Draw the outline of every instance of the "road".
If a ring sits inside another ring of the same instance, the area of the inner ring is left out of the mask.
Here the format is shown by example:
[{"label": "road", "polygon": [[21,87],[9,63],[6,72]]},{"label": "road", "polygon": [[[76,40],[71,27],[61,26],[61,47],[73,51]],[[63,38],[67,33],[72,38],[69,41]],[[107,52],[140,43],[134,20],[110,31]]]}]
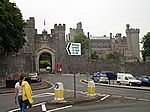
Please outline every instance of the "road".
[{"label": "road", "polygon": [[[150,110],[149,104],[150,106],[150,91],[132,89],[118,88],[103,86],[96,86],[96,93],[102,95],[102,98],[108,95],[108,97],[104,100],[99,100],[92,102],[88,103],[88,102],[81,104],[62,106],[53,105],[53,106],[46,103],[48,101],[50,101],[54,99],[54,89],[50,88],[42,90],[38,90],[33,92],[33,98],[34,102],[33,107],[28,111],[31,112],[42,112],[42,108],[45,106],[47,110],[52,111],[56,110],[59,112],[59,111],[72,112],[76,111],[81,112],[127,112],[134,112],[132,111],[141,112],[148,112],[148,110]],[[64,97],[74,97],[73,91],[74,87],[74,79],[73,75],[57,75],[49,74],[43,76],[43,80],[46,80],[54,84],[57,82],[62,82],[64,85],[65,92]],[[0,112],[4,112],[8,111],[13,112],[18,109],[17,108],[16,106],[13,102],[13,94],[1,94],[0,97],[0,102],[1,100],[0,107]],[[83,79],[87,79],[87,75],[76,75],[76,83],[77,97],[82,96],[86,96],[87,90],[87,84],[84,83],[79,80]]]}]

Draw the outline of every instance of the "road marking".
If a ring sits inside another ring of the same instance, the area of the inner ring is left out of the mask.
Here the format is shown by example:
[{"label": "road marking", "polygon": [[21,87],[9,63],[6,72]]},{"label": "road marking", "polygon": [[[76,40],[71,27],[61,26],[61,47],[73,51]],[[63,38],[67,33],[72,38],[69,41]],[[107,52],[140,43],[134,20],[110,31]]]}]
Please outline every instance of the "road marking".
[{"label": "road marking", "polygon": [[49,110],[45,112],[52,112],[65,109],[70,108],[73,106],[71,105],[63,107],[50,110]]},{"label": "road marking", "polygon": [[106,95],[105,97],[101,98],[101,102],[102,101],[109,97],[111,95]]},{"label": "road marking", "polygon": [[40,105],[42,106],[42,111],[46,112],[47,110],[45,104]]},{"label": "road marking", "polygon": [[121,98],[122,96],[117,95],[113,95],[112,97]]},{"label": "road marking", "polygon": [[[32,107],[35,107],[46,103],[47,102],[43,102],[41,103],[40,103],[32,105]],[[20,110],[20,108],[16,108],[18,109],[14,109],[7,112],[15,112]],[[27,106],[27,108],[28,108],[28,107]]]},{"label": "road marking", "polygon": [[143,101],[150,102],[150,100],[146,99],[139,99],[137,100]]},{"label": "road marking", "polygon": [[8,111],[9,112],[15,112],[20,110],[20,108],[19,108],[17,109],[16,109]]},{"label": "road marking", "polygon": [[53,93],[43,93],[41,94],[33,95],[32,98],[44,97],[49,96],[53,96],[55,94]]},{"label": "road marking", "polygon": [[105,94],[95,93],[95,95],[102,96],[106,96],[108,94]]},{"label": "road marking", "polygon": [[136,99],[135,97],[126,97],[126,95],[124,98],[133,100],[137,100]]}]

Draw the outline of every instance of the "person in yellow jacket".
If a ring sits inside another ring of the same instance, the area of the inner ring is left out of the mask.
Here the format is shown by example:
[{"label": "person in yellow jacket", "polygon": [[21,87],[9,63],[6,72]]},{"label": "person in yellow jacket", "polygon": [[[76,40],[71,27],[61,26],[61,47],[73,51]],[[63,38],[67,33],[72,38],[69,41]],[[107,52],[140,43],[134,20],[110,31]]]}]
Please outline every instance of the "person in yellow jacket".
[{"label": "person in yellow jacket", "polygon": [[18,93],[18,102],[20,106],[21,112],[26,112],[26,110],[27,106],[31,107],[33,102],[32,97],[32,90],[28,82],[23,80],[26,78],[24,78],[24,74],[22,73],[19,77],[19,82],[16,83],[15,88],[15,95],[14,93],[15,99],[15,104],[16,102],[16,98]]},{"label": "person in yellow jacket", "polygon": [[[31,107],[33,102],[32,95],[32,90],[28,82],[26,81],[22,81],[22,99],[24,103],[23,104],[23,108],[24,110],[27,106],[27,104],[30,108]],[[26,104],[26,102],[27,102],[27,103]]]}]

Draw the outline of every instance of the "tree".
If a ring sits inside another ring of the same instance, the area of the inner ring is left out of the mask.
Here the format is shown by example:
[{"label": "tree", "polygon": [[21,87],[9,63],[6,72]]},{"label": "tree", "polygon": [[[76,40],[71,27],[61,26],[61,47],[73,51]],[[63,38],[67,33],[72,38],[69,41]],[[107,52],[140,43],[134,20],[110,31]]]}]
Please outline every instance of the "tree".
[{"label": "tree", "polygon": [[50,55],[46,53],[43,53],[40,57],[39,59],[40,61],[39,65],[40,63],[40,68],[46,68],[47,66],[51,66],[51,60],[52,60]]},{"label": "tree", "polygon": [[76,35],[74,41],[74,42],[79,43],[81,43],[81,53],[84,54],[86,50],[90,48],[90,39],[86,37],[84,33],[80,33]]},{"label": "tree", "polygon": [[119,59],[119,54],[117,52],[113,52],[106,55],[107,60],[108,59]]},{"label": "tree", "polygon": [[25,21],[22,19],[22,15],[19,9],[20,8],[17,8],[15,3],[12,3],[8,0],[1,0],[0,3],[0,55],[15,53],[17,53],[23,46],[25,42],[26,42],[24,37],[25,35],[24,29],[26,24],[25,25]]},{"label": "tree", "polygon": [[143,61],[146,61],[146,57],[150,56],[150,32],[149,32],[145,35],[144,36],[142,39],[142,42],[140,43],[143,43],[143,48],[142,53]]},{"label": "tree", "polygon": [[98,59],[99,57],[96,51],[93,51],[91,54],[91,59]]}]

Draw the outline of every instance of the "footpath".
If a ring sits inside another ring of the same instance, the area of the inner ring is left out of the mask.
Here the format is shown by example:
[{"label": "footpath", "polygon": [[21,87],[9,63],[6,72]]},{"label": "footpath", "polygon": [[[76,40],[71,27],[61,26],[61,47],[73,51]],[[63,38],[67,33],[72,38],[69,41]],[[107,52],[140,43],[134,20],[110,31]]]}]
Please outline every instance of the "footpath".
[{"label": "footpath", "polygon": [[[33,91],[35,90],[44,89],[51,87],[52,87],[52,85],[46,81],[41,81],[43,82],[35,83],[30,84]],[[6,88],[6,86],[3,82],[3,84],[0,84],[0,94],[11,93],[15,92],[14,91],[14,88]]]},{"label": "footpath", "polygon": [[[105,86],[110,87],[119,88],[132,89],[141,90],[150,91],[150,87],[142,86],[140,87],[134,86],[120,85],[119,85],[115,83],[113,84],[114,83],[109,84],[99,83],[95,83],[95,85],[101,86]],[[82,78],[81,82],[86,83],[88,83],[88,81],[83,79]]]}]

